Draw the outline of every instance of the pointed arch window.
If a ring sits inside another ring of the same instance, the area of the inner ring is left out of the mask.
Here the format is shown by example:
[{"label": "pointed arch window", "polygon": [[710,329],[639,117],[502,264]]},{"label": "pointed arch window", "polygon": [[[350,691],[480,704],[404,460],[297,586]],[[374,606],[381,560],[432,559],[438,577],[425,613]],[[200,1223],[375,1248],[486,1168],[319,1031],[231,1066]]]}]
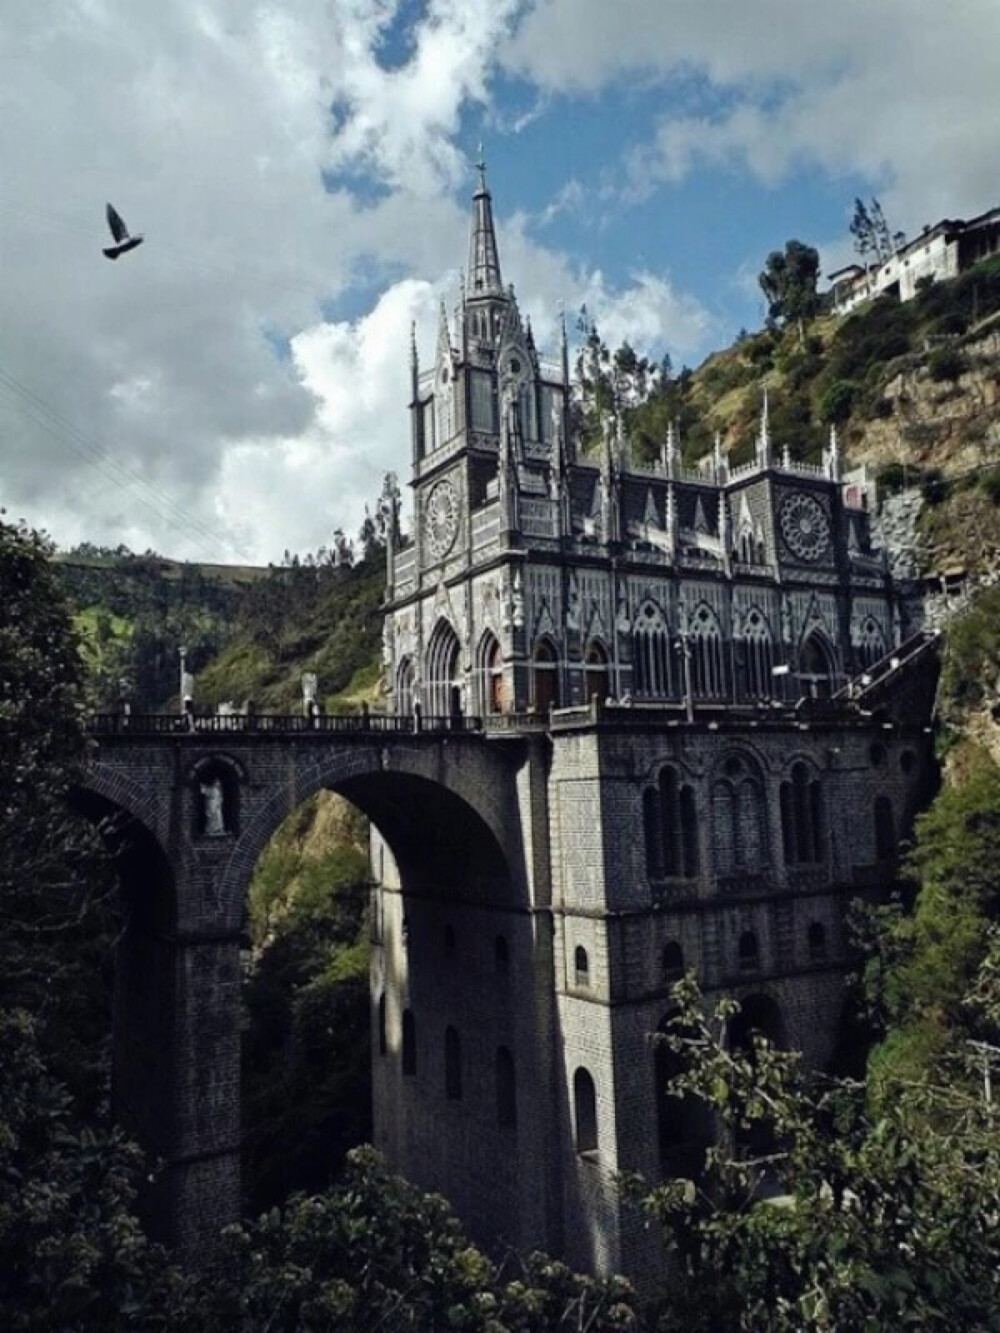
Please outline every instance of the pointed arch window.
[{"label": "pointed arch window", "polygon": [[412,658],[405,655],[400,661],[397,668],[395,690],[395,706],[397,714],[404,716],[413,713],[414,697],[414,670]]},{"label": "pointed arch window", "polygon": [[758,609],[754,608],[748,614],[744,623],[742,636],[745,661],[745,678],[747,698],[754,700],[770,699],[772,692],[773,647],[770,627],[765,617]]},{"label": "pointed arch window", "polygon": [[453,714],[457,691],[461,689],[460,658],[460,645],[457,635],[449,622],[443,618],[438,621],[433,630],[427,648],[425,673],[428,711],[432,716],[445,717]]},{"label": "pointed arch window", "polygon": [[535,709],[542,713],[551,708],[558,708],[560,699],[559,676],[559,663],[556,650],[551,640],[544,638],[537,643],[533,656],[532,666],[533,700]]},{"label": "pointed arch window", "polygon": [[682,782],[677,770],[668,764],[660,770],[655,787],[647,788],[643,795],[644,828],[648,876],[653,880],[674,877],[694,878],[699,872],[698,825],[693,787]]},{"label": "pointed arch window", "polygon": [[873,617],[869,616],[863,622],[860,628],[856,648],[857,663],[860,670],[864,671],[869,669],[886,654],[885,640],[881,627]]},{"label": "pointed arch window", "polygon": [[596,696],[602,703],[610,695],[610,678],[608,652],[599,640],[592,640],[588,646],[585,657],[585,697],[588,702]]},{"label": "pointed arch window", "polygon": [[672,696],[673,690],[669,628],[661,611],[653,602],[647,602],[640,608],[633,630],[632,640],[633,652],[633,693],[639,697],[650,698],[667,698]]},{"label": "pointed arch window", "polygon": [[386,1009],[386,997],[384,991],[379,997],[377,1010],[378,1042],[379,1054],[384,1056],[387,1052],[387,1032]]},{"label": "pointed arch window", "polygon": [[799,678],[804,693],[810,697],[827,698],[832,694],[836,672],[836,660],[832,647],[825,635],[818,631],[813,631],[803,640],[799,652]]},{"label": "pointed arch window", "polygon": [[692,617],[689,635],[689,649],[691,656],[691,675],[692,691],[695,697],[706,699],[716,699],[724,697],[726,689],[722,635],[718,619],[710,607],[702,602]]},{"label": "pointed arch window", "polygon": [[434,396],[436,445],[440,445],[448,441],[455,432],[454,389],[447,364],[441,366],[438,376]]},{"label": "pointed arch window", "polygon": [[484,714],[494,714],[502,712],[504,707],[502,654],[499,642],[491,631],[486,631],[480,641],[477,657],[477,668],[479,703],[480,711]]}]

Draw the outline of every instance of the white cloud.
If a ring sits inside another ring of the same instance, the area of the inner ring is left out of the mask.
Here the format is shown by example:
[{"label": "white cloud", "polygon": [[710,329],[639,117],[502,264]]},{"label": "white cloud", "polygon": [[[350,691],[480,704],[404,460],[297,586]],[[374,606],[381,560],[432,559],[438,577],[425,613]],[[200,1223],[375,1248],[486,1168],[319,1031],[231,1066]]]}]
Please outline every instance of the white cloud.
[{"label": "white cloud", "polygon": [[[504,53],[509,67],[551,92],[595,92],[631,76],[663,79],[664,95],[678,104],[661,118],[653,138],[630,158],[632,191],[648,190],[660,180],[677,181],[703,163],[744,166],[766,183],[776,182],[801,165],[817,165],[832,174],[861,173],[879,185],[893,215],[912,227],[946,213],[974,212],[996,202],[1000,146],[994,127],[1000,117],[1000,84],[996,77],[996,51],[1000,43],[1000,10],[994,0],[958,0],[949,6],[913,5],[910,0],[844,0],[823,4],[787,0],[629,0],[610,6],[598,0],[539,0]],[[695,75],[707,80],[710,94],[699,88],[699,106],[692,108],[683,84]],[[712,114],[703,110],[712,93],[718,106]]]},{"label": "white cloud", "polygon": [[[507,6],[434,0],[416,23],[412,56],[391,74],[379,68],[379,46],[401,4],[375,0],[186,0],[69,0],[58,6],[15,0],[5,9],[0,58],[0,434],[0,503],[50,528],[63,544],[85,538],[206,556],[271,558],[319,528],[277,500],[297,493],[296,458],[313,458],[322,437],[329,458],[368,457],[371,447],[304,371],[324,304],[347,292],[360,274],[369,283],[416,273],[434,280],[464,252],[466,218],[443,187],[454,178],[458,158],[452,140],[461,106],[486,95],[486,70]],[[104,200],[111,199],[146,243],[113,265],[102,258]],[[345,187],[329,192],[323,172],[363,166],[388,191],[373,204]],[[351,484],[330,486],[327,507],[336,521],[354,527],[363,463],[353,464]],[[270,485],[270,496],[233,505],[225,489],[245,490],[247,450]],[[382,413],[406,449],[405,395],[383,403]],[[348,386],[364,398],[370,340]],[[371,325],[362,321],[351,336],[364,340]],[[291,360],[275,351],[291,339]],[[290,486],[277,479],[289,467]]]},{"label": "white cloud", "polygon": [[317,413],[311,427],[299,434],[279,441],[247,439],[226,451],[218,494],[219,513],[225,523],[250,535],[271,527],[273,511],[282,513],[287,546],[294,550],[314,550],[330,541],[333,530],[340,525],[350,533],[359,525],[364,503],[374,501],[386,471],[401,471],[409,461],[408,425],[404,404],[409,400],[410,328],[414,320],[422,331],[427,355],[439,297],[431,283],[407,279],[388,288],[370,313],[354,322],[317,323],[293,337],[290,348],[297,377],[316,401]]}]

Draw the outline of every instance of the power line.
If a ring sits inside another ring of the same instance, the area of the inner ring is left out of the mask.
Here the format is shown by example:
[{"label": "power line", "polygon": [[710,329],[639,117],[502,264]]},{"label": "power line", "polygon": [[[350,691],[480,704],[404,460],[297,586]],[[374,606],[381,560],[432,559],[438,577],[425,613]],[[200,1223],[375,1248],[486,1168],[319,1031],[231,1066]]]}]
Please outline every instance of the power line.
[{"label": "power line", "polygon": [[132,490],[135,500],[168,526],[189,536],[195,535],[221,546],[245,560],[251,557],[246,548],[224,537],[171,500],[168,496],[111,455],[109,451],[54,409],[8,371],[0,367],[0,394],[55,438],[60,438],[88,463],[116,484]]}]

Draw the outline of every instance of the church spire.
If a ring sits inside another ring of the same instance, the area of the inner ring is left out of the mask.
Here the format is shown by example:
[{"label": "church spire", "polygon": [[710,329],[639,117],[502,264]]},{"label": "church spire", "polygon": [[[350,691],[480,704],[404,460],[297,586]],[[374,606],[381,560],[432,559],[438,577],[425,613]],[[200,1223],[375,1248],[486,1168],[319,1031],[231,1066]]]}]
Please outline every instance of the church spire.
[{"label": "church spire", "polygon": [[505,296],[501,275],[492,210],[492,199],[486,183],[486,166],[480,144],[480,159],[476,166],[479,176],[479,182],[473,197],[473,209],[470,236],[469,259],[466,277],[465,295],[467,300],[490,296]]}]

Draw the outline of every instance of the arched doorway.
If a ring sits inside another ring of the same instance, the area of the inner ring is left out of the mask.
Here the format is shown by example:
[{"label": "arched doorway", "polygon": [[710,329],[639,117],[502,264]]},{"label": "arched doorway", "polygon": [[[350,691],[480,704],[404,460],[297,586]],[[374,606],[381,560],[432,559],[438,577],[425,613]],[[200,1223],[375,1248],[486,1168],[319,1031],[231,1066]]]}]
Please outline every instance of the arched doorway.
[{"label": "arched doorway", "polygon": [[610,693],[610,676],[608,652],[599,640],[592,640],[588,646],[585,658],[585,696],[588,703],[596,697],[602,704]]}]

